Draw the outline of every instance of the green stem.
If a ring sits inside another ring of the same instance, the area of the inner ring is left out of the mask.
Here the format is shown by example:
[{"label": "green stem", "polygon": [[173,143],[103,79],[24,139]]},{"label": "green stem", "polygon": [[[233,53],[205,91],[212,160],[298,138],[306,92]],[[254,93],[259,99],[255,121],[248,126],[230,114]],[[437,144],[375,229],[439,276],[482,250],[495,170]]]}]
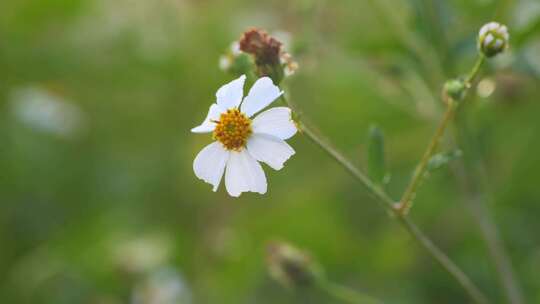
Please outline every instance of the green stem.
[{"label": "green stem", "polygon": [[403,195],[397,208],[400,214],[407,214],[412,205],[413,200],[417,190],[426,171],[429,161],[438,148],[440,142],[455,112],[456,104],[452,99],[449,99],[448,105],[444,115],[438,127],[420,161],[416,167],[412,178]]},{"label": "green stem", "polygon": [[485,60],[485,56],[483,54],[479,54],[473,67],[465,79],[465,84],[468,86],[466,87],[470,87],[471,83],[472,83],[479,72],[481,67]]},{"label": "green stem", "polygon": [[370,193],[387,209],[393,211],[398,220],[417,241],[444,269],[452,275],[471,297],[476,303],[488,303],[487,299],[483,294],[460,268],[443,252],[405,215],[398,212],[393,206],[394,202],[387,194],[374,184],[359,170],[335,149],[323,141],[310,129],[302,124],[302,132],[317,145],[331,156],[367,188]]},{"label": "green stem", "polygon": [[[455,101],[450,98],[446,99],[447,108],[439,125],[420,161],[416,167],[413,176],[404,193],[397,208],[401,214],[407,214],[411,207],[415,195],[425,173],[430,159],[436,151],[443,136],[453,117],[459,101]],[[479,72],[481,67],[485,60],[485,55],[480,54],[477,59],[471,70],[464,80],[465,84],[465,91],[470,88],[472,83]]]},{"label": "green stem", "polygon": [[[336,149],[318,136],[313,130],[297,119],[296,123],[299,129],[304,135],[336,161],[348,172],[364,186],[375,199],[379,203],[387,210],[397,218],[399,223],[408,231],[427,252],[430,256],[438,262],[463,288],[476,303],[484,304],[489,302],[485,296],[466,274],[443,252],[405,215],[400,213],[394,207],[394,202],[387,193],[377,186],[359,169]],[[283,101],[294,111],[295,107],[283,96]]]},{"label": "green stem", "polygon": [[379,300],[365,294],[356,291],[347,287],[334,283],[330,282],[326,280],[321,280],[318,284],[319,288],[331,297],[343,302],[353,304],[382,304],[383,302]]}]

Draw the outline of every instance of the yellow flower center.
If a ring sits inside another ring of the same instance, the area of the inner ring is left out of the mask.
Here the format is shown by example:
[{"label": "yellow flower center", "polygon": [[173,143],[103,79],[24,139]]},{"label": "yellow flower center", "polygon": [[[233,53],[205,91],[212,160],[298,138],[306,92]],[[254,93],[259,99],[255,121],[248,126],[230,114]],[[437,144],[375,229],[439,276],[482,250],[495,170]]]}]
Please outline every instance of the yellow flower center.
[{"label": "yellow flower center", "polygon": [[240,151],[246,144],[249,137],[252,133],[251,120],[237,109],[230,109],[221,114],[213,133],[213,138],[222,143],[227,150],[231,150]]}]

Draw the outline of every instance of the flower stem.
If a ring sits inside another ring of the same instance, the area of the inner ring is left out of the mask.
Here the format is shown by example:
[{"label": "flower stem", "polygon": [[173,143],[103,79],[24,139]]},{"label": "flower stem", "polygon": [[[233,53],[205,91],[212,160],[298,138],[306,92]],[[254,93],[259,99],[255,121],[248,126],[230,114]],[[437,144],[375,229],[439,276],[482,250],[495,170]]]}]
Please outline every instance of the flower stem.
[{"label": "flower stem", "polygon": [[449,100],[446,111],[438,127],[420,161],[416,167],[413,176],[402,197],[399,204],[397,205],[397,209],[400,214],[407,214],[412,205],[412,203],[418,187],[422,180],[426,171],[429,161],[435,152],[436,152],[440,142],[455,112],[456,106],[456,102],[451,99],[447,99]]},{"label": "flower stem", "polygon": [[[449,97],[445,101],[447,105],[447,108],[439,125],[420,161],[416,167],[413,176],[406,189],[397,207],[397,208],[401,214],[407,214],[410,209],[418,187],[423,179],[429,161],[437,149],[446,129],[449,125],[451,121],[459,102]],[[467,90],[471,87],[471,83],[475,78],[479,72],[481,67],[485,60],[485,55],[479,54],[476,61],[471,70],[464,80],[465,86],[465,90]]]},{"label": "flower stem", "polygon": [[479,54],[473,67],[465,79],[465,83],[467,84],[467,87],[470,87],[471,83],[475,78],[479,72],[481,67],[485,60],[485,56],[483,54]]},{"label": "flower stem", "polygon": [[393,208],[394,201],[390,198],[388,194],[378,187],[346,158],[334,148],[321,139],[309,128],[304,124],[300,124],[301,130],[309,139],[337,161],[341,165],[367,189],[373,197],[387,209],[394,214],[398,221],[417,241],[444,269],[452,275],[465,290],[475,302],[483,304],[489,302],[485,296],[464,272],[443,252],[404,214],[402,214]]},{"label": "flower stem", "polygon": [[[394,207],[394,202],[388,194],[374,183],[359,169],[336,149],[327,142],[319,137],[318,134],[297,118],[296,122],[299,129],[304,135],[336,161],[364,186],[375,200],[379,203],[388,211],[395,216],[400,224],[407,230],[428,253],[434,259],[456,280],[476,303],[485,304],[489,302],[485,296],[466,274],[443,252],[437,246],[405,215],[400,213]],[[283,101],[294,111],[295,107],[288,99],[283,96]]]},{"label": "flower stem", "polygon": [[333,298],[340,301],[347,303],[354,304],[382,304],[383,302],[379,300],[365,294],[361,293],[349,288],[326,280],[320,280],[318,283],[318,287],[328,295]]}]

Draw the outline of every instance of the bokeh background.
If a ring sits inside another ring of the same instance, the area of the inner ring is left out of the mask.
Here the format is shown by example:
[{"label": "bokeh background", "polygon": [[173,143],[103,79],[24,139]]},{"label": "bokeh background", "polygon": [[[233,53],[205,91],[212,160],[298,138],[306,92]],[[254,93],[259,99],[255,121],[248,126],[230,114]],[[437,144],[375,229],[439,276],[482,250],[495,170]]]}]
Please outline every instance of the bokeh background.
[{"label": "bokeh background", "polygon": [[[481,25],[494,19],[510,25],[511,50],[486,64],[479,84],[466,101],[472,141],[485,166],[486,181],[468,180],[485,184],[486,204],[498,224],[528,303],[540,303],[540,156],[540,2],[533,0],[391,0],[361,1],[269,0],[265,1],[217,0],[6,0],[0,2],[0,298],[2,303],[336,303],[317,290],[294,291],[283,288],[268,276],[264,260],[268,240],[284,240],[306,250],[320,262],[330,280],[377,297],[388,303],[469,303],[461,288],[389,217],[343,169],[300,134],[289,142],[298,152],[279,173],[266,168],[270,191],[264,196],[248,193],[234,200],[221,188],[215,193],[192,173],[192,162],[198,151],[211,141],[210,136],[190,134],[189,129],[202,121],[218,87],[235,77],[218,69],[218,59],[249,26],[258,26],[283,37],[301,69],[286,81],[286,90],[308,120],[359,166],[366,167],[367,129],[375,123],[385,132],[387,165],[392,177],[386,188],[394,198],[399,197],[443,110],[438,93],[445,79],[468,72],[476,56],[475,37]],[[430,174],[418,194],[412,217],[492,298],[504,303],[502,292],[468,201],[451,169],[446,166]],[[450,136],[443,149],[456,149]]]}]

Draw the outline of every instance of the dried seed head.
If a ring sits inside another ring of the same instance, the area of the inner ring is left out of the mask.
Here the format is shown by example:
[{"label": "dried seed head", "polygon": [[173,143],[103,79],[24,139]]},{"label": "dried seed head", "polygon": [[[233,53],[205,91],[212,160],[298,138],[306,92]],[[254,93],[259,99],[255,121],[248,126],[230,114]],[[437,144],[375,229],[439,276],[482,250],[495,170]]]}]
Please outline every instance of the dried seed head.
[{"label": "dried seed head", "polygon": [[250,29],[243,34],[239,42],[241,52],[242,51],[253,55],[256,57],[256,61],[266,64],[279,64],[280,59],[279,58],[282,44],[277,40],[269,35],[265,31],[258,29]]},{"label": "dried seed head", "polygon": [[259,77],[268,76],[276,83],[280,83],[284,76],[284,70],[280,58],[282,51],[282,43],[262,30],[253,28],[243,33],[239,41],[240,50],[253,56],[255,64],[257,68],[257,73]]},{"label": "dried seed head", "polygon": [[301,287],[308,286],[314,283],[322,274],[320,267],[314,262],[308,254],[288,244],[281,242],[272,242],[267,247],[267,264],[270,276],[278,282],[288,287]]},{"label": "dried seed head", "polygon": [[478,47],[481,52],[487,57],[492,57],[502,52],[508,48],[509,42],[509,35],[508,30],[506,26],[496,22],[491,22],[486,24],[480,29],[478,39]]}]

